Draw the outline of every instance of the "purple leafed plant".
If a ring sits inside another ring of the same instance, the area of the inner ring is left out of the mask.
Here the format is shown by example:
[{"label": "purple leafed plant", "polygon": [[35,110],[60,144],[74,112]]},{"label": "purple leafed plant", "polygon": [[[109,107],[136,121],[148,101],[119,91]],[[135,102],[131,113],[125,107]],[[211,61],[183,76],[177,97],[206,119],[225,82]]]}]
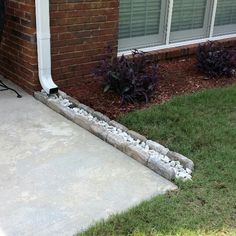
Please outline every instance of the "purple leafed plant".
[{"label": "purple leafed plant", "polygon": [[131,57],[125,57],[123,54],[121,57],[113,56],[112,50],[109,47],[108,53],[106,57],[99,66],[95,69],[95,75],[102,76],[105,80],[104,92],[111,90],[121,96],[122,105],[126,102],[141,102],[143,101],[148,102],[151,98],[156,86],[158,78],[158,65],[154,61],[148,60],[144,52],[134,50]]},{"label": "purple leafed plant", "polygon": [[232,76],[235,69],[236,51],[234,50],[230,50],[223,47],[220,43],[214,42],[206,42],[208,43],[200,44],[197,53],[197,61],[198,61],[197,65],[200,71],[202,71],[209,78],[218,78],[226,76],[226,77],[230,77]]}]

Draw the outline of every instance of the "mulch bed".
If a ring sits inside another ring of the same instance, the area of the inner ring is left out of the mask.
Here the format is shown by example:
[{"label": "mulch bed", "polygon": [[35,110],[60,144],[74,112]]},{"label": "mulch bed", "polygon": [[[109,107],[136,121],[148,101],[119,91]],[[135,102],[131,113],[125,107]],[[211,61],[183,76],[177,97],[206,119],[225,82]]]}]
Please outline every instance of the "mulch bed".
[{"label": "mulch bed", "polygon": [[111,118],[115,119],[121,114],[148,107],[154,104],[160,104],[166,102],[174,96],[179,95],[188,94],[205,89],[230,85],[236,83],[236,75],[232,78],[226,78],[207,80],[205,76],[196,68],[196,60],[193,56],[192,58],[177,59],[169,61],[163,61],[159,63],[159,71],[160,75],[156,90],[151,102],[147,104],[143,103],[128,104],[121,106],[121,102],[119,96],[117,96],[111,91],[104,93],[103,90],[103,78],[93,78],[93,79],[77,85],[77,86],[65,88],[64,91],[68,94],[79,100],[81,102],[105,114]]}]

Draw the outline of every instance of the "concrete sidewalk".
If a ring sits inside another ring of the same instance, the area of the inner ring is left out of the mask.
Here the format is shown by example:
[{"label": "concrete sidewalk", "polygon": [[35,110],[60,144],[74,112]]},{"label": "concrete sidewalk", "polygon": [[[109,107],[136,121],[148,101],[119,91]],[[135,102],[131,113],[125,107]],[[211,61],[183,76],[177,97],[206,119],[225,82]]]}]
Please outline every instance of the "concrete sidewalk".
[{"label": "concrete sidewalk", "polygon": [[123,211],[152,196],[176,189],[176,186],[122,153],[48,108],[15,86],[24,97],[20,99],[12,92],[8,91],[0,92],[0,215],[0,235],[13,236],[50,236],[58,235],[70,236],[92,224],[96,221],[107,217],[111,214]]}]

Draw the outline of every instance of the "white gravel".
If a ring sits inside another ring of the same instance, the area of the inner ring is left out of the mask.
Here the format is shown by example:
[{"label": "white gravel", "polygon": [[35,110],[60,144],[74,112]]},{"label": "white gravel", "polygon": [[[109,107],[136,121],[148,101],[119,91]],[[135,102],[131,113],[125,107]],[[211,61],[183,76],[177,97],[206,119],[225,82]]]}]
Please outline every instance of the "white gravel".
[{"label": "white gravel", "polygon": [[191,177],[192,172],[190,169],[186,168],[186,169],[181,165],[179,161],[176,161],[172,160],[167,156],[163,155],[156,151],[151,149],[146,143],[147,142],[142,142],[138,139],[135,139],[125,132],[120,129],[117,128],[102,120],[100,120],[96,117],[89,113],[83,109],[76,107],[70,108],[69,106],[73,104],[67,99],[62,97],[62,96],[53,95],[50,99],[52,99],[57,102],[61,104],[62,106],[74,111],[75,114],[78,115],[82,116],[90,121],[92,121],[96,124],[102,126],[109,133],[120,136],[124,141],[130,144],[132,144],[146,152],[150,157],[155,158],[164,163],[173,169],[175,173],[175,177],[178,179],[187,180],[192,180],[192,175]]}]

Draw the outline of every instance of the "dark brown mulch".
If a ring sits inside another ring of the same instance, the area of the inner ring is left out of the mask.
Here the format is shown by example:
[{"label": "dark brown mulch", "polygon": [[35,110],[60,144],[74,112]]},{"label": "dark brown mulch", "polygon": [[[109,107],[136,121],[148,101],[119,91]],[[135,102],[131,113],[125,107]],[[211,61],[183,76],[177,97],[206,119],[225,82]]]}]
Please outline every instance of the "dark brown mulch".
[{"label": "dark brown mulch", "polygon": [[206,80],[205,76],[197,70],[195,57],[161,62],[159,64],[160,72],[160,76],[155,93],[151,102],[147,104],[144,103],[140,104],[130,104],[121,106],[120,98],[113,93],[114,92],[103,93],[102,78],[96,78],[77,85],[77,86],[65,88],[64,91],[77,99],[81,102],[105,114],[114,119],[123,113],[126,113],[138,109],[146,108],[154,104],[160,104],[167,101],[172,97],[177,95],[188,94],[201,90],[209,88],[220,87],[236,83],[236,75],[232,78],[226,78]]}]

